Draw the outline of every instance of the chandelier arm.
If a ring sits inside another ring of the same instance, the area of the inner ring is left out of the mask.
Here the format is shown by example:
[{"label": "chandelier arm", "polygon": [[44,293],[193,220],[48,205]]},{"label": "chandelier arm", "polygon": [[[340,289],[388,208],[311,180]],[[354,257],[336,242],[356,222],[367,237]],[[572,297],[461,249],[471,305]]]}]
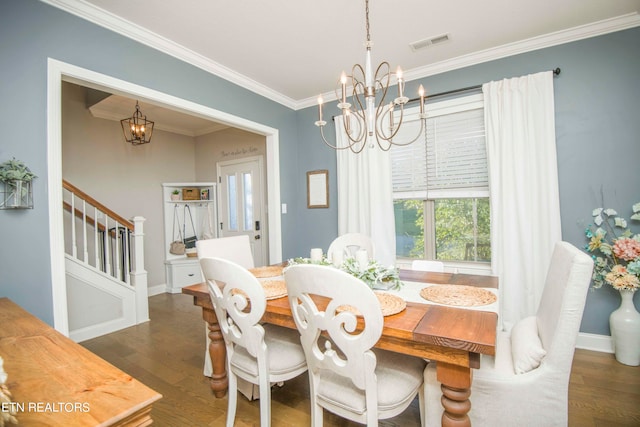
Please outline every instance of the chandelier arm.
[{"label": "chandelier arm", "polygon": [[356,76],[359,71],[360,76],[364,78],[365,74],[364,70],[360,64],[355,64],[352,69],[351,77],[353,90],[352,95],[353,102],[357,103],[358,107],[353,112],[366,121],[364,113],[365,109],[362,102],[361,96],[366,96],[366,82]]},{"label": "chandelier arm", "polygon": [[387,143],[386,146],[379,140],[377,134],[376,137],[376,141],[379,148],[383,151],[385,151],[385,152],[390,150],[394,144],[391,141],[382,139]]},{"label": "chandelier arm", "polygon": [[[375,77],[375,81],[381,83],[381,87],[383,86],[382,83],[382,79],[386,77],[386,84],[384,85],[386,93],[386,89],[390,86],[390,64],[386,61],[382,61],[378,66],[374,75]],[[386,67],[386,71],[383,76],[382,74],[379,78],[378,76],[380,72],[383,67]]]},{"label": "chandelier arm", "polygon": [[339,149],[349,148],[353,153],[357,154],[362,152],[367,143],[366,132],[363,132],[364,127],[358,118],[356,116],[356,123],[358,126],[358,137],[356,138],[351,137],[349,129],[347,128],[346,121],[350,117],[345,117],[347,118],[343,118],[343,128],[347,137],[349,141],[348,145],[344,147],[340,147]]},{"label": "chandelier arm", "polygon": [[[343,128],[349,139],[355,143],[362,141],[365,132],[363,131],[366,127],[363,118],[356,114],[354,115],[350,114],[343,117]],[[357,132],[351,129],[351,125],[354,121],[357,126]],[[355,137],[351,137],[352,134],[358,135]],[[351,120],[351,117],[354,117],[354,120]],[[349,123],[346,121],[349,120]]]},{"label": "chandelier arm", "polygon": [[358,81],[354,81],[354,90],[353,88],[352,98],[357,105],[357,108],[350,112],[364,122],[366,122],[365,107],[364,109],[361,97],[357,89],[364,87],[364,83]]},{"label": "chandelier arm", "polygon": [[358,151],[354,151],[353,145],[357,144],[355,143],[357,142],[353,142],[348,145],[341,147],[337,146],[337,144],[333,145],[329,142],[327,140],[324,134],[323,130],[324,126],[320,126],[320,131],[323,142],[332,149],[339,150],[351,149],[354,153],[358,153],[362,150],[361,149]]},{"label": "chandelier arm", "polygon": [[[375,127],[376,133],[376,139],[382,139],[386,141],[391,140],[398,130],[399,126],[395,127],[395,132],[392,127],[390,130],[391,135],[387,136],[384,130],[384,125],[383,123],[386,117],[393,113],[389,107],[381,102],[377,110],[376,117],[376,123]],[[384,110],[385,106],[387,108],[385,112]]]},{"label": "chandelier arm", "polygon": [[[389,142],[396,145],[392,140],[396,135],[402,126],[404,119],[404,105],[400,104],[400,116],[399,120],[397,124],[389,136],[385,135],[381,124],[380,133],[380,137]],[[409,145],[402,143],[398,143],[398,145]],[[392,114],[389,110],[386,114]],[[421,127],[424,126],[422,122]],[[379,120],[382,121],[383,117]],[[376,129],[376,130],[378,134],[378,129]],[[422,117],[420,120],[423,121]]]},{"label": "chandelier arm", "polygon": [[424,119],[420,119],[421,126],[415,137],[411,140],[410,141],[401,143],[395,142],[390,138],[391,139],[385,139],[390,145],[399,146],[404,146],[409,145],[413,143],[419,139],[422,135],[422,134],[426,127],[426,118]]}]

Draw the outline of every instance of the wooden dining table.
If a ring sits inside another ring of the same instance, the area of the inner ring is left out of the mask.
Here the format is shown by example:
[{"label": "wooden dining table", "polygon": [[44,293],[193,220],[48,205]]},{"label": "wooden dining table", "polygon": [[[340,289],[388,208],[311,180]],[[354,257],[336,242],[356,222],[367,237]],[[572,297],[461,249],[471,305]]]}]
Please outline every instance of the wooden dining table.
[{"label": "wooden dining table", "polygon": [[[497,312],[474,310],[434,304],[407,302],[406,309],[397,314],[385,317],[382,335],[376,346],[383,349],[423,358],[437,362],[437,379],[442,384],[443,397],[442,402],[444,410],[442,420],[442,426],[471,426],[468,415],[471,405],[470,398],[473,370],[480,367],[480,354],[495,355],[496,346]],[[225,345],[211,301],[206,284],[200,283],[182,288],[182,293],[194,296],[194,304],[202,308],[203,318],[208,324],[210,342],[209,349],[213,371],[209,381],[214,394],[218,398],[226,396],[228,381],[225,365]],[[400,279],[404,281],[454,285],[463,285],[498,289],[498,278],[491,276],[428,272],[411,270],[400,270]],[[267,306],[262,322],[296,329],[287,297],[267,301]]]}]

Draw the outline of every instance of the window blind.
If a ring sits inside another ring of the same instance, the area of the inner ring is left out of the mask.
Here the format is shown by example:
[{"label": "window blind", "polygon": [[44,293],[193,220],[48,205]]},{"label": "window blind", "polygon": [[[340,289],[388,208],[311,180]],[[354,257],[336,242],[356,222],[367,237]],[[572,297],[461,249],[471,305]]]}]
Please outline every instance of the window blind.
[{"label": "window blind", "polygon": [[[488,177],[483,108],[476,107],[471,109],[452,112],[450,108],[445,114],[430,114],[424,135],[415,142],[406,146],[393,146],[390,152],[392,165],[392,184],[395,198],[433,198],[456,197],[466,194],[488,193]],[[413,140],[421,125],[416,117],[405,123],[394,140],[399,143]]]}]

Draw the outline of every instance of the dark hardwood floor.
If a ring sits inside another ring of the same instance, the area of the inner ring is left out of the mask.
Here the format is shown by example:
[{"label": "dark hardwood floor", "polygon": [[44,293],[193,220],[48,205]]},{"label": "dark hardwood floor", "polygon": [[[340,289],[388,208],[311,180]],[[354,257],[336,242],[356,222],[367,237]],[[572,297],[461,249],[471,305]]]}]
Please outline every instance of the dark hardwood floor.
[{"label": "dark hardwood floor", "polygon": [[[179,294],[160,294],[149,299],[151,321],[146,323],[80,343],[85,347],[162,394],[163,398],[153,406],[152,414],[154,425],[162,427],[199,426],[223,426],[225,421],[227,398],[215,399],[210,391],[208,381],[202,374],[204,352],[205,328],[200,309],[192,305],[192,297]],[[569,426],[590,427],[640,426],[640,367],[630,367],[618,363],[613,355],[576,349],[569,389]],[[272,394],[272,425],[277,426],[310,426],[307,373],[287,383],[281,388],[274,387]],[[239,396],[235,426],[259,426],[259,403]],[[398,417],[380,422],[380,426],[419,426],[419,409],[416,399],[407,411]],[[327,427],[358,426],[326,412],[324,422]]]}]

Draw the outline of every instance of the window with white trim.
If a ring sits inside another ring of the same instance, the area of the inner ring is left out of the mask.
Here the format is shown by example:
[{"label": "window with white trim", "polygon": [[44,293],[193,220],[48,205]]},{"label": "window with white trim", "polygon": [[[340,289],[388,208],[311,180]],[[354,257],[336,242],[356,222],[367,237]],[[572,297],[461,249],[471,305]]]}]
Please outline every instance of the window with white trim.
[{"label": "window with white trim", "polygon": [[[490,214],[487,161],[485,140],[483,94],[478,94],[430,104],[427,109],[428,116],[426,129],[418,140],[406,146],[394,146],[391,150],[392,174],[396,236],[396,254],[399,259],[432,259],[445,261],[489,262],[491,258],[490,235]],[[411,141],[421,128],[416,109],[405,110],[405,121],[394,141],[399,143]]]}]

